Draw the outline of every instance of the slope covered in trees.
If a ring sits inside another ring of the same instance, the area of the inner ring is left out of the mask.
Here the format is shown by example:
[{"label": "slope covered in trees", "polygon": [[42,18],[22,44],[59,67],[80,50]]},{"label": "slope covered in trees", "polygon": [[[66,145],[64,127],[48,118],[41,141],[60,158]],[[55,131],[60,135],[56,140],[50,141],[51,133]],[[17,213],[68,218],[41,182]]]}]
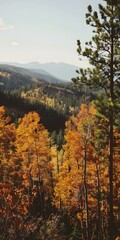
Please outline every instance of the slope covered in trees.
[{"label": "slope covered in trees", "polygon": [[5,92],[0,91],[0,105],[4,105],[6,109],[8,115],[10,115],[12,121],[15,121],[17,125],[18,118],[23,117],[25,113],[27,113],[30,111],[35,111],[40,114],[41,118],[41,121],[47,129],[51,132],[56,130],[57,131],[61,130],[59,129],[64,129],[65,125],[66,117],[61,111],[61,113],[54,109],[48,106],[46,106],[40,102],[36,100],[34,101],[30,101],[26,99],[21,98],[20,96],[15,93],[16,94],[13,94],[10,92],[5,93]]},{"label": "slope covered in trees", "polygon": [[[4,106],[0,107],[0,239],[13,240],[39,240],[44,239],[57,240],[113,240],[120,238],[120,212],[119,208],[120,196],[120,166],[119,162],[120,150],[120,135],[119,120],[120,116],[119,67],[119,48],[120,38],[119,34],[120,26],[120,5],[118,0],[106,0],[106,6],[99,5],[99,14],[93,11],[91,6],[88,6],[88,12],[86,15],[86,22],[94,28],[94,32],[92,41],[86,43],[86,48],[82,51],[80,41],[78,41],[78,53],[88,58],[93,67],[86,69],[79,69],[80,76],[73,81],[79,86],[102,89],[102,94],[101,98],[91,102],[89,98],[85,95],[82,100],[85,103],[80,104],[79,110],[64,120],[65,126],[56,135],[56,126],[60,126],[60,115],[56,118],[52,111],[53,116],[51,124],[53,133],[51,135],[47,129],[51,130],[42,119],[43,106],[38,101],[35,105],[28,101],[26,96],[17,102],[13,95],[13,100],[12,104],[23,109],[22,116],[17,116],[14,123],[8,115]],[[61,86],[52,86],[49,90],[49,86],[44,86],[44,91],[47,95],[46,100],[50,99],[55,92],[59,89],[60,97],[64,91]],[[7,96],[7,105],[9,101],[9,95],[1,92],[2,99],[4,104]],[[44,111],[46,119],[49,125],[50,119],[47,111]],[[35,100],[32,93],[24,90],[24,94],[31,94],[31,101]],[[67,89],[67,94],[71,94],[72,89]],[[36,88],[33,94],[37,94]]]},{"label": "slope covered in trees", "polygon": [[[0,179],[1,221],[0,219],[1,230],[0,235],[2,239],[40,239],[47,239],[48,235],[50,239],[72,239],[89,239],[109,239],[109,227],[108,229],[109,218],[109,163],[108,159],[109,153],[107,145],[109,140],[108,129],[108,123],[105,118],[99,119],[99,115],[93,103],[89,105],[82,104],[78,114],[70,118],[66,123],[65,138],[65,142],[61,150],[57,147],[52,138],[50,138],[48,132],[40,122],[40,116],[35,112],[30,112],[18,121],[18,126],[10,122],[10,118],[6,116],[4,107],[0,107],[0,163],[1,171]],[[120,169],[119,166],[119,132],[115,126],[114,131],[116,139],[114,150],[114,194],[113,192],[114,199],[113,203],[115,220],[114,219],[116,232],[114,236],[117,236],[119,224],[118,213],[119,194],[118,190]],[[100,126],[104,124],[104,129]]]},{"label": "slope covered in trees", "polygon": [[[50,84],[44,81],[34,77],[29,76],[29,70],[27,73],[25,69],[17,68],[17,70],[12,67],[6,69],[4,65],[4,67],[0,72],[0,106],[4,105],[7,109],[7,112],[16,123],[19,117],[23,117],[24,114],[34,110],[40,114],[42,122],[45,126],[50,132],[55,131],[59,131],[59,129],[64,129],[65,125],[65,121],[68,117],[70,115],[78,111],[80,103],[82,102],[85,96],[84,89],[80,90],[75,89],[72,84]],[[95,99],[95,91],[93,94],[91,91],[87,94],[89,99]]]}]

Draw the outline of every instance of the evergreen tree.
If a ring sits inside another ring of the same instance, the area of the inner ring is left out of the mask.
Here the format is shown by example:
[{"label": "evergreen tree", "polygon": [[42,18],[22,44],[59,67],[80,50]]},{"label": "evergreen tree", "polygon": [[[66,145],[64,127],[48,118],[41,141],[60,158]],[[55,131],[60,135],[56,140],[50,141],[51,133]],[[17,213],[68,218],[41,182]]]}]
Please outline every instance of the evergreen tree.
[{"label": "evergreen tree", "polygon": [[120,106],[120,93],[119,89],[120,85],[120,47],[119,49],[120,43],[120,4],[119,0],[105,0],[105,5],[99,4],[99,13],[93,10],[91,5],[88,6],[88,12],[86,15],[86,23],[92,27],[93,27],[93,36],[91,41],[86,42],[86,46],[84,50],[82,50],[81,43],[79,39],[77,42],[78,47],[77,50],[80,56],[87,57],[90,64],[94,67],[85,69],[80,69],[76,72],[81,75],[75,79],[72,79],[76,85],[81,86],[87,85],[87,86],[95,88],[101,88],[105,90],[104,100],[103,100],[101,105],[104,110],[103,114],[107,114],[109,125],[109,208],[110,212],[109,217],[109,238],[112,240],[114,237],[114,223],[113,200],[113,178],[114,170],[113,172],[114,152],[114,131],[113,131],[116,119],[118,117]]}]

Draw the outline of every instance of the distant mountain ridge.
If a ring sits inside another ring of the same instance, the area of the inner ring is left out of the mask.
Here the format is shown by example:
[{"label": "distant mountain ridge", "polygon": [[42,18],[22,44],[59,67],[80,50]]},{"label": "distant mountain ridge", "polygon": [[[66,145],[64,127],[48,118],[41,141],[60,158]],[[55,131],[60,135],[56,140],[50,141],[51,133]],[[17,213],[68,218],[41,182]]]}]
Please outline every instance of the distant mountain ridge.
[{"label": "distant mountain ridge", "polygon": [[[5,72],[13,75],[17,74],[22,76],[25,77],[30,77],[29,80],[29,81],[33,82],[33,80],[35,77],[37,82],[44,81],[50,83],[61,83],[62,81],[62,80],[55,77],[43,70],[39,69],[38,70],[36,69],[23,68],[23,65],[21,66],[22,65],[18,66],[20,67],[11,65],[5,64],[0,64],[0,73],[3,72],[4,72],[3,76],[5,73]],[[2,76],[1,73],[0,76]]]},{"label": "distant mountain ridge", "polygon": [[3,63],[5,64],[12,65],[17,67],[29,69],[33,71],[37,72],[44,75],[52,75],[52,77],[60,79],[66,81],[71,81],[71,77],[72,78],[77,76],[76,71],[78,68],[77,66],[65,63],[64,62],[58,63],[53,62],[47,63],[32,62],[24,64],[12,62],[6,62],[8,63]]}]

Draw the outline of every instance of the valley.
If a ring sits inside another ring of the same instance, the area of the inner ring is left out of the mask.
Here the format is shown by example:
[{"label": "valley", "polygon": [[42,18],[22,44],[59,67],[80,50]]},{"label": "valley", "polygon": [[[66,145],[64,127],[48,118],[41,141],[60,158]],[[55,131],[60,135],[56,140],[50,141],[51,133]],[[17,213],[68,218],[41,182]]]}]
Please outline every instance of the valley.
[{"label": "valley", "polygon": [[[0,105],[4,105],[7,109],[7,111],[14,120],[22,116],[30,111],[36,111],[40,114],[42,122],[49,131],[64,129],[64,125],[66,120],[69,116],[78,112],[80,104],[84,99],[84,89],[78,89],[74,88],[73,82],[65,82],[54,77],[49,74],[42,74],[37,70],[23,68],[5,64],[6,65],[0,64]],[[91,92],[88,98],[92,97]]]}]

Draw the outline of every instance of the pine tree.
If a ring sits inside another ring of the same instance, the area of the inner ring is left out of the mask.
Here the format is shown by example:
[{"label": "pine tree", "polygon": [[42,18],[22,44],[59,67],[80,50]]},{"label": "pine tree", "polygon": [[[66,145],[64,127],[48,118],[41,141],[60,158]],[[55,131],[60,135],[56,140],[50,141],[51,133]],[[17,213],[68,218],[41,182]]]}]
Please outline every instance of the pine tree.
[{"label": "pine tree", "polygon": [[88,6],[88,12],[86,15],[86,23],[91,26],[94,30],[93,31],[93,36],[91,41],[86,42],[86,46],[84,50],[82,50],[81,43],[79,39],[77,42],[78,47],[77,50],[80,56],[86,57],[89,61],[89,63],[94,67],[85,69],[80,69],[76,72],[81,75],[75,79],[73,79],[74,83],[80,86],[86,85],[90,87],[97,88],[101,88],[105,90],[105,98],[103,102],[102,100],[102,105],[104,105],[105,113],[107,110],[107,115],[109,122],[109,206],[110,212],[109,216],[110,220],[109,225],[109,231],[110,239],[113,239],[114,233],[114,224],[113,201],[113,173],[114,151],[114,132],[113,130],[115,122],[118,117],[118,113],[120,108],[120,93],[119,89],[120,85],[120,47],[119,49],[120,43],[120,5],[119,0],[105,0],[105,6],[99,3],[99,13],[93,10],[91,5]]}]

